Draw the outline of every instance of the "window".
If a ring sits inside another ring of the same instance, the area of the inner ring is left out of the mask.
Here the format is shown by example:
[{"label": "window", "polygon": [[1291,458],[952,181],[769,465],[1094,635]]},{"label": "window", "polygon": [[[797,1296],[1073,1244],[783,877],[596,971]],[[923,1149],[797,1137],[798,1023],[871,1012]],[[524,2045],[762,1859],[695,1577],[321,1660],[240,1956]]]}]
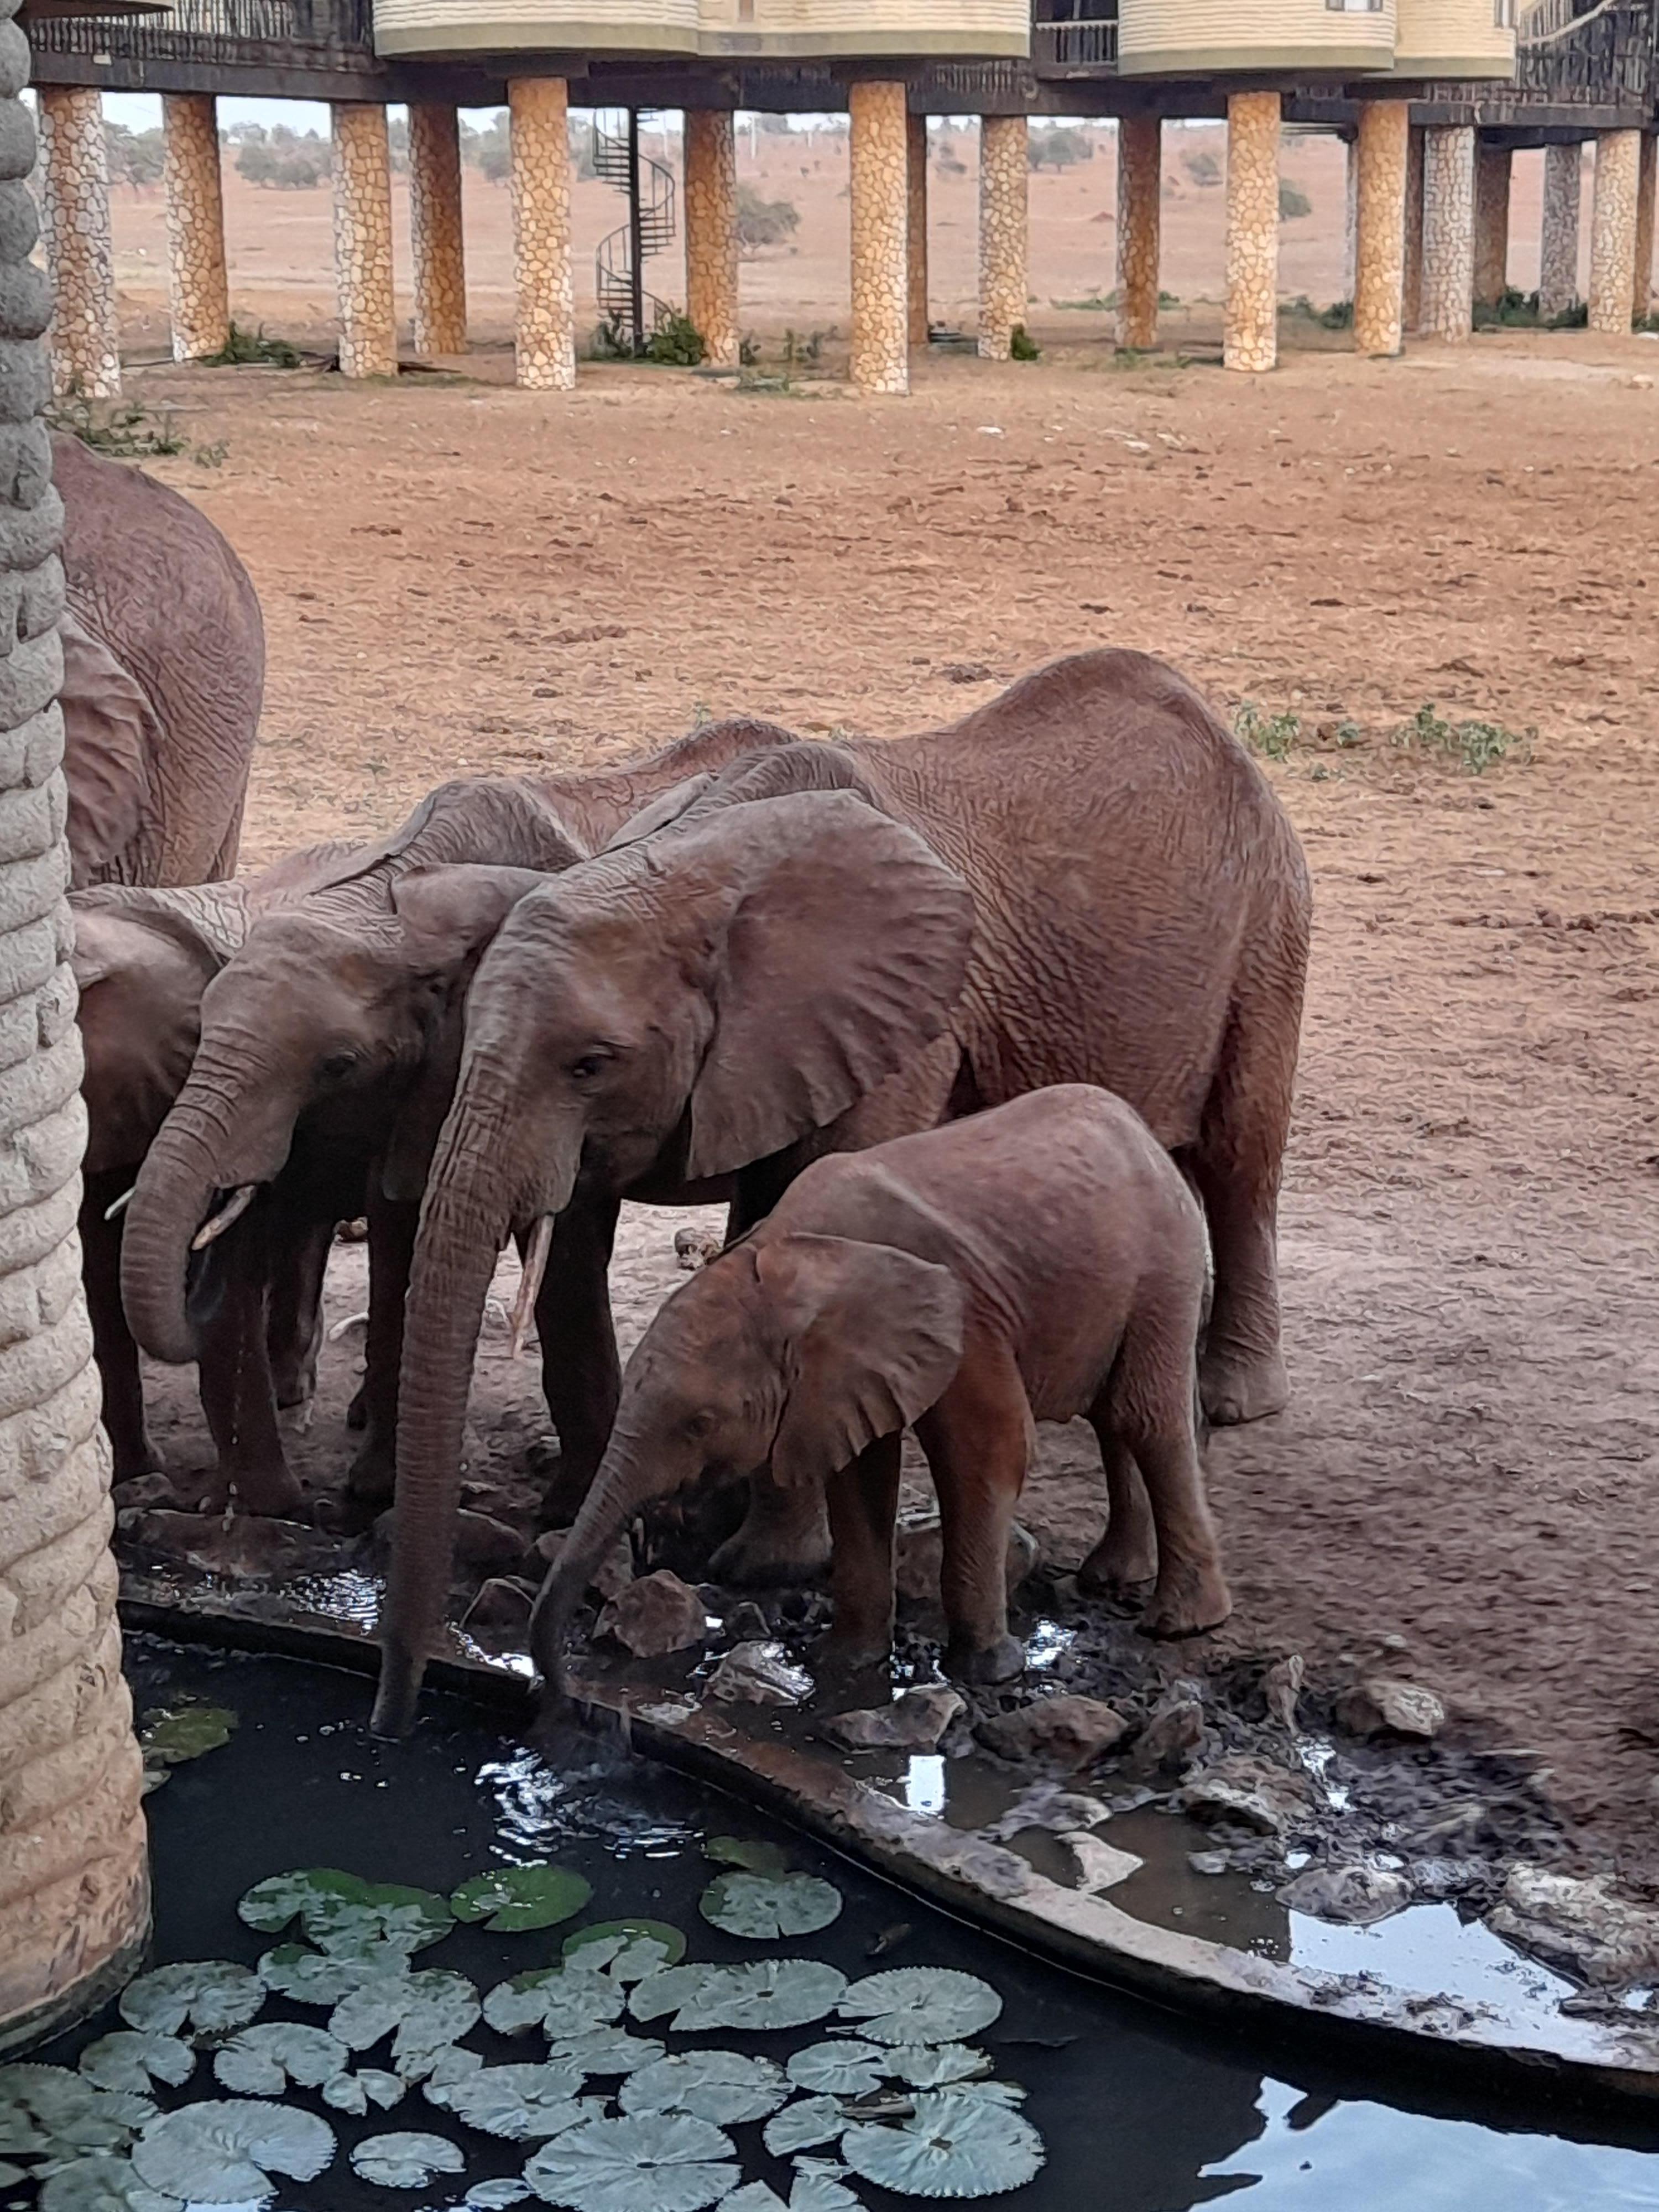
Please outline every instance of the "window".
[{"label": "window", "polygon": [[[1384,0],[1325,0],[1326,9],[1331,12],[1356,13],[1382,12]],[[1495,0],[1495,4],[1501,6],[1505,4],[1505,0]]]},{"label": "window", "polygon": [[1493,0],[1493,18],[1495,27],[1504,30],[1516,30],[1517,18],[1516,0]]}]

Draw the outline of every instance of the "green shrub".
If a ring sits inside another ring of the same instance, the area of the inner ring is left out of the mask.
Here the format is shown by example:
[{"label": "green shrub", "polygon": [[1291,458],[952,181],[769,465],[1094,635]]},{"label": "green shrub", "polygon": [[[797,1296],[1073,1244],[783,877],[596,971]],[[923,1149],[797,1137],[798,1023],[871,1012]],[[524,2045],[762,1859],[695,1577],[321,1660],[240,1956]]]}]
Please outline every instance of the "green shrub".
[{"label": "green shrub", "polygon": [[1291,712],[1265,715],[1253,701],[1242,701],[1234,717],[1234,732],[1251,752],[1277,761],[1284,761],[1302,735],[1301,718]]},{"label": "green shrub", "polygon": [[204,357],[202,366],[258,364],[294,370],[304,365],[304,355],[288,341],[267,336],[263,325],[252,332],[232,320],[226,344],[218,354]]},{"label": "green shrub", "polygon": [[1293,184],[1281,180],[1279,186],[1279,219],[1282,222],[1304,218],[1312,213],[1312,204],[1307,195]]},{"label": "green shrub", "polygon": [[1427,702],[1394,733],[1394,743],[1401,749],[1425,753],[1448,760],[1470,774],[1481,774],[1489,767],[1507,758],[1525,763],[1532,759],[1537,732],[1533,727],[1516,732],[1498,723],[1474,718],[1455,722],[1441,715],[1433,702]]},{"label": "green shrub", "polygon": [[1022,322],[1014,325],[1011,334],[1010,351],[1012,359],[1019,362],[1032,362],[1040,358],[1042,349],[1030,337]]},{"label": "green shrub", "polygon": [[798,209],[786,198],[769,202],[751,185],[740,183],[738,188],[737,232],[740,251],[750,254],[766,246],[782,243],[796,231],[799,219]]},{"label": "green shrub", "polygon": [[702,336],[688,315],[672,311],[652,333],[644,348],[645,359],[663,365],[696,367],[706,359],[708,349]]},{"label": "green shrub", "polygon": [[95,451],[117,458],[142,459],[179,453],[186,449],[186,441],[174,428],[172,414],[165,410],[155,417],[136,401],[124,404],[91,401],[74,393],[55,402],[46,409],[46,419],[52,428],[73,434]]}]

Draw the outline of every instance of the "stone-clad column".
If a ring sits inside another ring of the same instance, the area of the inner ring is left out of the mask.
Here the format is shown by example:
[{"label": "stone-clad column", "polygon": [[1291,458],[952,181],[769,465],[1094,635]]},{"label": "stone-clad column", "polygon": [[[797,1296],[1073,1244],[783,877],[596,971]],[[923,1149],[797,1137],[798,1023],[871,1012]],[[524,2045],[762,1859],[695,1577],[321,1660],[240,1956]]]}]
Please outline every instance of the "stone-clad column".
[{"label": "stone-clad column", "polygon": [[1596,143],[1589,277],[1589,327],[1604,334],[1628,334],[1631,325],[1631,308],[1637,228],[1637,197],[1639,174],[1641,133],[1636,130],[1603,133]]},{"label": "stone-clad column", "polygon": [[141,1765],[120,1661],[108,1469],[76,1232],[85,1127],[72,975],[60,709],[61,503],[51,483],[51,450],[40,413],[50,386],[42,334],[51,310],[47,276],[29,264],[38,220],[26,180],[33,157],[33,127],[16,94],[30,74],[27,43],[15,22],[0,22],[0,2055],[39,2041],[96,2009],[137,1966],[149,1928],[149,1893]]},{"label": "stone-clad column", "polygon": [[1635,272],[1632,302],[1634,319],[1644,319],[1650,312],[1655,237],[1655,192],[1659,176],[1659,141],[1650,132],[1642,133],[1638,182]]},{"label": "stone-clad column", "polygon": [[121,388],[106,155],[100,93],[94,88],[45,85],[36,90],[43,158],[42,210],[47,261],[56,294],[50,342],[52,389],[58,397],[74,392],[88,398],[118,397]]},{"label": "stone-clad column", "polygon": [[1455,343],[1467,340],[1471,334],[1474,257],[1474,132],[1469,126],[1436,126],[1425,131],[1422,290],[1420,326],[1422,332]]},{"label": "stone-clad column", "polygon": [[331,108],[333,226],[341,374],[354,379],[395,375],[397,368],[389,152],[386,106],[379,103],[337,103]]},{"label": "stone-clad column", "polygon": [[512,79],[508,83],[517,300],[516,382],[524,388],[568,390],[575,384],[574,301],[571,253],[571,185],[568,124],[568,84],[561,78]]},{"label": "stone-clad column", "polygon": [[926,115],[912,113],[907,116],[907,171],[908,190],[907,227],[908,322],[909,343],[913,348],[927,346],[929,331],[929,287],[927,210],[928,125]]},{"label": "stone-clad column", "polygon": [[461,170],[457,112],[452,105],[410,102],[408,109],[410,230],[415,294],[412,340],[416,354],[423,357],[461,354],[467,347],[467,323]]},{"label": "stone-clad column", "polygon": [[1148,351],[1157,344],[1161,248],[1161,118],[1154,114],[1121,117],[1117,128],[1117,238],[1115,277],[1117,295],[1117,344],[1125,350]]},{"label": "stone-clad column", "polygon": [[1360,156],[1358,135],[1345,141],[1345,234],[1343,297],[1352,303],[1356,297],[1358,242],[1358,210]]},{"label": "stone-clad column", "polygon": [[1419,327],[1421,317],[1423,268],[1425,131],[1421,126],[1412,126],[1409,132],[1406,190],[1402,319],[1405,330],[1413,331]]},{"label": "stone-clad column", "polygon": [[1547,323],[1568,313],[1579,298],[1578,283],[1583,164],[1582,144],[1550,144],[1546,154],[1540,250],[1540,319]]},{"label": "stone-clad column", "polygon": [[740,349],[735,118],[730,110],[687,109],[684,115],[684,205],[687,315],[704,339],[708,363],[720,368],[737,368]]},{"label": "stone-clad column", "polygon": [[979,323],[977,350],[981,359],[1009,359],[1012,331],[1024,321],[1027,301],[1028,192],[1028,125],[1024,115],[981,117],[979,204]]},{"label": "stone-clad column", "polygon": [[1475,190],[1475,237],[1473,299],[1481,306],[1497,306],[1506,289],[1513,155],[1510,148],[1477,143]]},{"label": "stone-clad column", "polygon": [[164,94],[162,101],[169,262],[169,291],[173,356],[181,362],[219,355],[228,343],[230,320],[216,103],[212,94]]},{"label": "stone-clad column", "polygon": [[1358,194],[1354,324],[1356,349],[1364,355],[1384,356],[1398,355],[1402,342],[1407,194],[1410,127],[1408,102],[1370,100],[1361,105],[1357,142]]},{"label": "stone-clad column", "polygon": [[1263,373],[1276,364],[1280,95],[1277,91],[1233,93],[1228,98],[1226,289],[1224,365],[1232,370]]},{"label": "stone-clad column", "polygon": [[849,369],[854,387],[866,393],[902,395],[908,391],[908,158],[906,88],[901,83],[859,80],[848,88],[850,135],[850,222],[852,321]]}]

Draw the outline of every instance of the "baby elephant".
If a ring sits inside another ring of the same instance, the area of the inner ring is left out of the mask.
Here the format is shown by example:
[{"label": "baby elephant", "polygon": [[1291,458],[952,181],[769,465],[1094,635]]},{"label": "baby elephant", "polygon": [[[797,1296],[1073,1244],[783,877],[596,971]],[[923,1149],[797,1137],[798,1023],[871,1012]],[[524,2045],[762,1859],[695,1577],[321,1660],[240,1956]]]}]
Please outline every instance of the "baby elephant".
[{"label": "baby elephant", "polygon": [[808,1166],[763,1222],[671,1297],[632,1357],[604,1463],[537,1607],[532,1644],[545,1681],[556,1685],[563,1628],[593,1566],[646,1502],[705,1474],[745,1476],[769,1458],[777,1482],[827,1486],[835,1620],[825,1659],[856,1667],[890,1650],[894,1598],[893,1547],[902,1429],[912,1422],[933,1475],[941,1513],[948,1670],[962,1680],[1001,1681],[1022,1670],[1023,1650],[1007,1633],[1005,1561],[1009,1526],[1031,1455],[1034,1419],[1089,1419],[1103,1447],[1111,1525],[1079,1578],[1088,1589],[1123,1590],[1157,1577],[1143,1625],[1154,1636],[1188,1635],[1220,1624],[1231,1605],[1205,1496],[1194,1431],[1195,1363],[1206,1274],[1206,1238],[1200,1209],[1172,1162],[1128,1105],[1102,1089],[1070,1085],[1043,1090],[974,1117]]}]

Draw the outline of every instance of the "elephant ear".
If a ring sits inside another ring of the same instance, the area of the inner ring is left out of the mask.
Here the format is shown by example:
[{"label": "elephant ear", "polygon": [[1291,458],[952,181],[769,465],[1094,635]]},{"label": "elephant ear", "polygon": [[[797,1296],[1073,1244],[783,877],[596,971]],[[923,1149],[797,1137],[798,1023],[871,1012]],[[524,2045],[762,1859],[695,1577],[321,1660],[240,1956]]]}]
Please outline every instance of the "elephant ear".
[{"label": "elephant ear", "polygon": [[388,1200],[414,1202],[422,1194],[436,1142],[453,1097],[464,1041],[465,990],[477,962],[517,901],[547,880],[543,873],[528,868],[465,865],[417,867],[397,878],[391,890],[392,906],[404,930],[412,973],[425,975],[445,986],[434,1001],[430,1030],[419,1073],[398,1112],[382,1159],[380,1184]]},{"label": "elephant ear", "polygon": [[375,857],[408,867],[489,864],[557,872],[587,857],[586,848],[549,804],[530,785],[510,777],[482,776],[456,779],[437,787],[422,800],[403,825],[374,851]]},{"label": "elephant ear", "polygon": [[64,674],[60,696],[64,727],[64,770],[69,796],[67,832],[73,885],[84,886],[118,861],[136,838],[151,795],[149,763],[162,748],[165,733],[143,689],[104,643],[66,610],[58,623],[64,653]]},{"label": "elephant ear", "polygon": [[652,847],[664,871],[704,872],[715,889],[706,984],[716,1025],[690,1098],[686,1175],[690,1180],[730,1173],[769,1156],[838,1117],[945,1030],[963,985],[972,941],[974,910],[968,888],[915,834],[843,791],[761,799],[718,811],[697,829]]},{"label": "elephant ear", "polygon": [[743,755],[718,772],[694,777],[664,793],[622,826],[609,842],[608,850],[663,832],[689,830],[701,826],[711,815],[731,807],[765,799],[813,791],[850,790],[873,807],[878,804],[852,757],[833,744],[793,739],[763,751]]},{"label": "elephant ear", "polygon": [[603,849],[608,852],[636,842],[676,823],[716,780],[711,774],[702,774],[688,779],[661,793],[623,823],[610,838]]},{"label": "elephant ear", "polygon": [[951,1272],[894,1247],[815,1234],[790,1234],[757,1243],[755,1248],[760,1285],[774,1308],[787,1346],[788,1388],[770,1459],[774,1477],[786,1487],[819,1486],[874,1442],[911,1424],[939,1400],[957,1371],[964,1344],[966,1297]]},{"label": "elephant ear", "polygon": [[70,904],[76,925],[72,964],[79,987],[83,990],[129,963],[133,952],[142,946],[143,933],[165,939],[185,953],[198,968],[204,987],[244,945],[252,918],[243,884],[219,882],[204,885],[163,889],[149,886],[96,885],[70,893]]}]

